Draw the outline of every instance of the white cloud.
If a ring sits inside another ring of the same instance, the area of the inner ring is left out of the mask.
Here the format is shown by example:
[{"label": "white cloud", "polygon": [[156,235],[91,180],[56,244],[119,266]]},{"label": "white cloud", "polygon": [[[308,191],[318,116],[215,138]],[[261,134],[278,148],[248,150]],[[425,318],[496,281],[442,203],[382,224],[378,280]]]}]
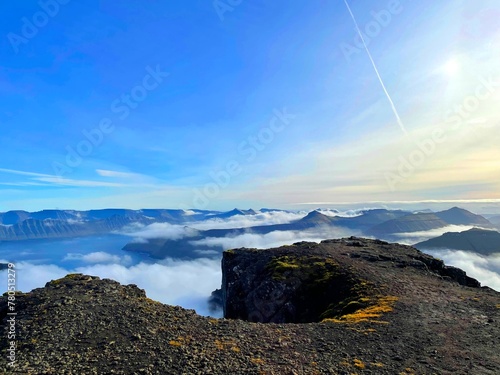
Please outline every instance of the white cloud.
[{"label": "white cloud", "polygon": [[438,250],[434,251],[424,251],[433,256],[441,259],[448,265],[457,267],[465,271],[467,275],[476,279],[484,286],[488,286],[500,292],[500,253],[495,254],[488,256],[481,256],[481,255],[469,252],[454,250]]},{"label": "white cloud", "polygon": [[96,169],[96,173],[101,176],[105,177],[122,178],[133,178],[142,177],[144,176],[136,173],[124,172],[123,172],[108,170]]},{"label": "white cloud", "polygon": [[125,255],[121,257],[117,255],[110,254],[105,252],[93,252],[88,254],[74,253],[68,253],[63,259],[63,261],[79,260],[84,262],[93,264],[102,263],[106,264],[113,263],[127,265],[132,263],[132,259],[129,255]]},{"label": "white cloud", "polygon": [[221,247],[227,249],[243,247],[252,248],[258,248],[262,249],[276,247],[302,241],[319,242],[326,239],[340,238],[360,234],[351,230],[347,230],[343,228],[320,227],[314,230],[306,231],[275,231],[265,234],[246,233],[238,236],[230,236],[217,238],[213,237],[208,237],[201,240],[192,241],[193,245],[212,247]]},{"label": "white cloud", "polygon": [[[200,259],[189,261],[167,259],[161,262],[152,264],[142,263],[129,267],[119,264],[98,264],[69,269],[49,264],[42,265],[23,262],[17,263],[17,289],[26,292],[30,291],[35,288],[43,287],[49,281],[63,277],[69,273],[75,272],[112,279],[124,284],[135,284],[146,291],[148,297],[169,305],[179,305],[185,308],[194,309],[200,314],[209,315],[207,300],[213,290],[220,288],[221,282],[220,259]],[[6,280],[6,271],[1,271],[0,276],[1,280]]]},{"label": "white cloud", "polygon": [[281,224],[285,224],[302,218],[308,214],[304,211],[298,212],[270,211],[272,212],[259,213],[252,215],[236,215],[225,219],[217,218],[213,218],[202,221],[189,222],[184,225],[177,225],[166,223],[155,223],[145,226],[132,226],[127,229],[127,233],[122,233],[135,238],[133,239],[137,242],[146,242],[146,240],[156,238],[176,240],[188,237],[192,237],[198,234],[197,230],[221,229],[240,228],[246,228],[254,226],[259,226]]},{"label": "white cloud", "polygon": [[75,219],[67,219],[66,221],[70,224],[84,224],[84,221]]},{"label": "white cloud", "polygon": [[31,172],[22,171],[18,170],[14,170],[10,169],[0,168],[0,172],[12,174],[28,176],[37,177],[50,177],[51,175],[37,173]]},{"label": "white cloud", "polygon": [[428,231],[424,231],[403,233],[396,233],[392,235],[397,237],[399,243],[410,245],[430,239],[436,237],[438,237],[448,232],[459,232],[466,231],[477,226],[455,225],[451,225],[445,227],[434,229]]},{"label": "white cloud", "polygon": [[191,227],[202,230],[215,229],[242,228],[264,225],[285,224],[302,218],[308,213],[304,211],[298,212],[272,211],[270,212],[258,213],[254,215],[236,215],[225,219],[217,218],[208,219],[201,222],[196,222],[186,223]]},{"label": "white cloud", "polygon": [[176,225],[171,224],[167,223],[154,223],[141,228],[141,229],[128,232],[122,234],[133,237],[135,242],[145,242],[149,239],[153,239],[157,238],[164,239],[176,240],[181,239],[185,237],[191,237],[197,234],[196,229],[190,228],[186,226]]},{"label": "white cloud", "polygon": [[374,209],[374,208],[362,208],[358,209],[341,210],[333,209],[318,209],[319,212],[327,216],[336,217],[355,217],[360,216],[362,215],[364,211],[366,211]]},{"label": "white cloud", "polygon": [[50,176],[48,177],[41,177],[35,178],[35,180],[52,184],[57,185],[65,186],[84,187],[125,187],[126,185],[119,183],[115,183],[99,181],[87,180],[80,180],[64,178],[56,176]]}]

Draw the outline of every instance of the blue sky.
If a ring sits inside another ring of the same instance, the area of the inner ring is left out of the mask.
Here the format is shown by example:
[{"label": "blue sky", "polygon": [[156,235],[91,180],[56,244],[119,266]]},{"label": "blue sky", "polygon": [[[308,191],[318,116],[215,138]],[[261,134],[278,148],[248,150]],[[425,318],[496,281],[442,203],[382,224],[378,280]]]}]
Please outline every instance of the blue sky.
[{"label": "blue sky", "polygon": [[[228,209],[234,207],[269,207],[298,208],[354,202],[427,201],[499,201],[499,160],[500,38],[498,1],[418,1],[401,0],[353,1],[349,3],[388,95],[395,105],[393,111],[343,0],[318,1],[194,1],[99,1],[44,0],[38,1],[4,1],[0,6],[0,212],[13,209],[133,207],[155,207]],[[396,114],[400,117],[406,132],[398,125]]]}]

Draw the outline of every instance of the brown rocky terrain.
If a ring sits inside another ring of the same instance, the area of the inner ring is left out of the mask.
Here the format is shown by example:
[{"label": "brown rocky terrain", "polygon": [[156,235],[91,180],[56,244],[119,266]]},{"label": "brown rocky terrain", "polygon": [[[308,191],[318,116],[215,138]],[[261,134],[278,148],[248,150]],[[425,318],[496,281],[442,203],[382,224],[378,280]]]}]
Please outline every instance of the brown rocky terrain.
[{"label": "brown rocky terrain", "polygon": [[[235,249],[224,253],[222,290],[226,319],[200,317],[193,311],[162,304],[148,299],[142,290],[133,285],[123,286],[115,281],[77,274],[49,282],[46,286],[16,297],[16,316],[17,343],[15,368],[9,368],[6,350],[9,345],[6,334],[2,334],[0,365],[8,373],[33,374],[392,374],[500,374],[500,293],[483,287],[456,268],[451,268],[411,247],[370,240],[352,238],[314,243],[302,243],[269,250]],[[0,317],[2,328],[8,328],[7,299],[5,295],[0,300]]]}]

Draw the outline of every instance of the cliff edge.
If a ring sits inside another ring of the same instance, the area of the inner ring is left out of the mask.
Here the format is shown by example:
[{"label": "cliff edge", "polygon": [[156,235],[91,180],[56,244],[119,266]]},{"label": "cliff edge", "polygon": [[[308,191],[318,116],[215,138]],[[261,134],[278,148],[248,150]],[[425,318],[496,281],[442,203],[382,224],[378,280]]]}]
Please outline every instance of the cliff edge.
[{"label": "cliff edge", "polygon": [[[271,250],[237,249],[225,252],[223,260],[223,289],[226,320],[201,317],[191,310],[165,305],[148,299],[143,290],[133,285],[124,286],[114,281],[86,275],[74,274],[50,282],[44,287],[16,296],[16,360],[14,368],[8,367],[7,350],[10,344],[5,333],[0,340],[0,367],[7,373],[34,374],[358,374],[500,374],[498,350],[500,334],[500,293],[482,287],[462,271],[451,267],[410,247],[370,240],[351,238],[313,243],[300,243]],[[3,330],[9,330],[7,296],[0,297],[0,320]]]}]

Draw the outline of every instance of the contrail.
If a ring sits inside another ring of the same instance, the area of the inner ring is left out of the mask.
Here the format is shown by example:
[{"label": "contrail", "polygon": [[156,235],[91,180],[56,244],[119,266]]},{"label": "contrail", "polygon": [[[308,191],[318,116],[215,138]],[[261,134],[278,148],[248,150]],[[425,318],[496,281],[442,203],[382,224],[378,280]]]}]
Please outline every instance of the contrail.
[{"label": "contrail", "polygon": [[400,117],[392,99],[386,88],[386,87],[370,52],[368,48],[364,38],[354,15],[352,12],[347,0],[343,0],[348,10],[355,25],[357,31],[361,39],[365,49],[372,64],[377,76],[380,83],[390,103],[395,116],[399,126],[405,135],[407,135],[406,129]]}]

